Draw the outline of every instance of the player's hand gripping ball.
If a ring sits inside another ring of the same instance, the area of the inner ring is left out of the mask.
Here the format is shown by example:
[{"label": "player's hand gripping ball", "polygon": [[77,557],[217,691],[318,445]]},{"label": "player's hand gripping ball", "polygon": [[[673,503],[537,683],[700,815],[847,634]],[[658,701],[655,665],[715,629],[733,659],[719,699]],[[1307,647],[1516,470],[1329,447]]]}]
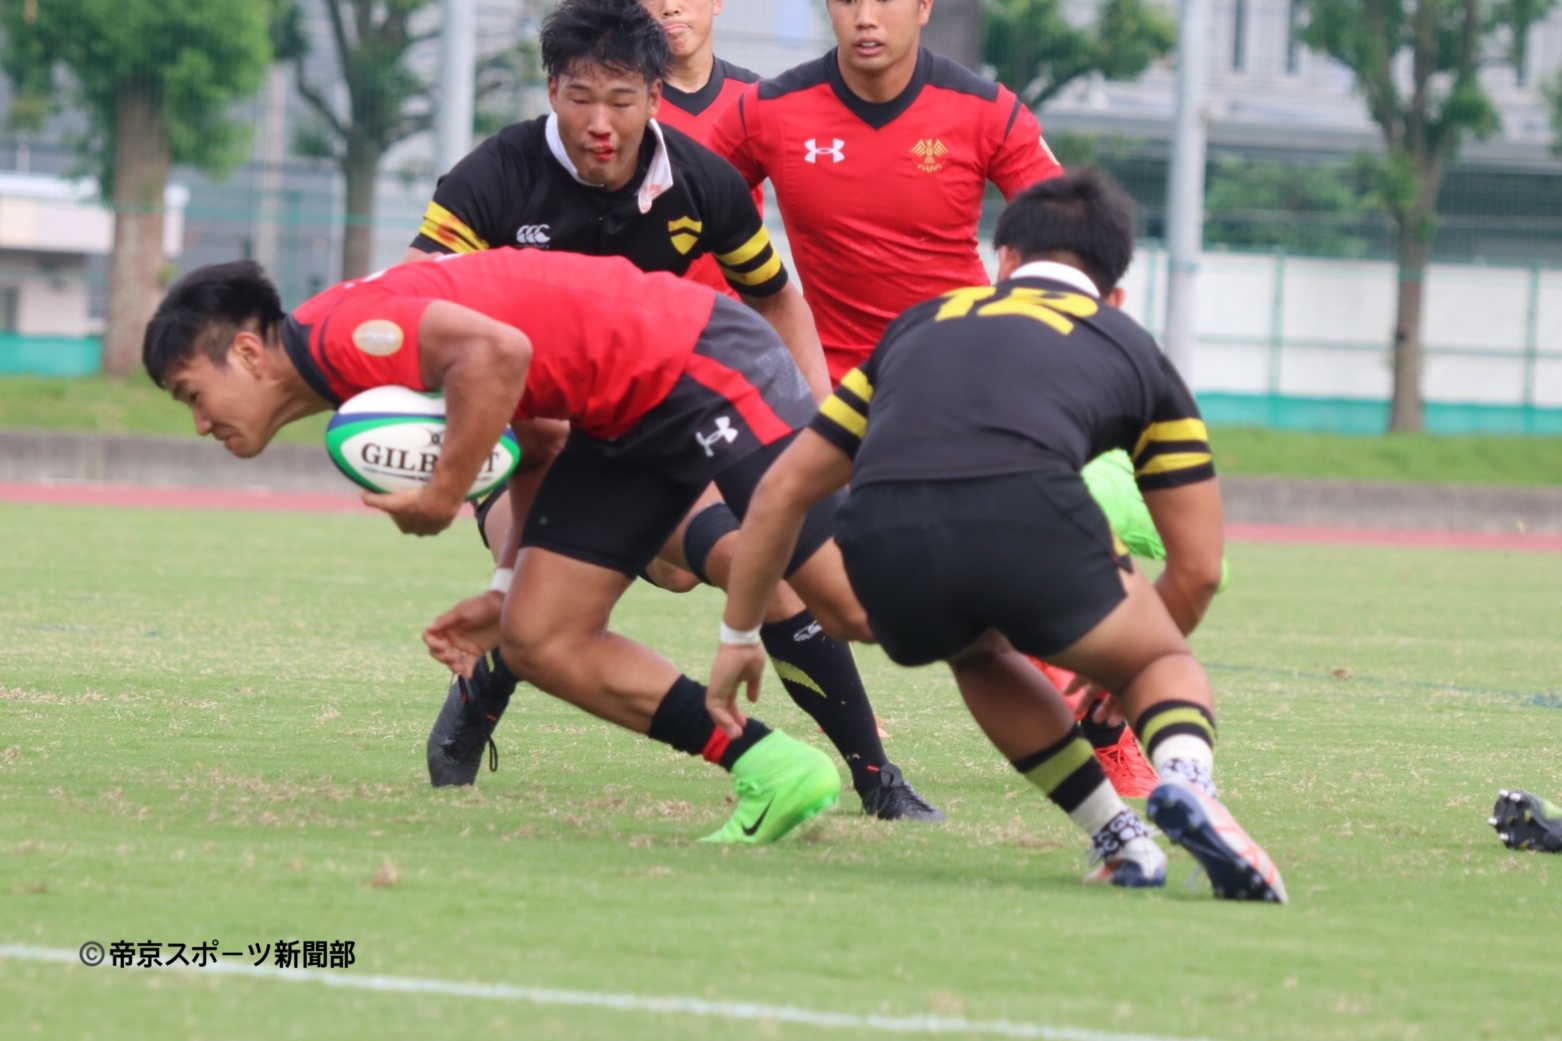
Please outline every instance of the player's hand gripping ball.
[{"label": "player's hand gripping ball", "polygon": [[[418,489],[428,484],[440,454],[446,425],[445,402],[441,395],[420,393],[404,387],[386,386],[365,391],[345,402],[327,426],[326,446],[334,464],[351,480],[369,491],[384,493]],[[521,452],[513,432],[506,427],[466,496],[470,499],[481,497],[507,480],[520,461]]]}]

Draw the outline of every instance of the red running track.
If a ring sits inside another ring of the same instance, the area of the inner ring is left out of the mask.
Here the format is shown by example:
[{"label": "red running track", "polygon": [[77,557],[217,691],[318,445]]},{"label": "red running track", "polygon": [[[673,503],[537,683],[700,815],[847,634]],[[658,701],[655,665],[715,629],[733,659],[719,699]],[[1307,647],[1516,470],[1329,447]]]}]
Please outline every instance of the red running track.
[{"label": "red running track", "polygon": [[[339,493],[278,492],[260,489],[151,488],[140,486],[75,483],[0,483],[0,502],[29,504],[280,512],[375,514],[350,491]],[[1227,526],[1228,537],[1236,541],[1330,544],[1424,548],[1475,549],[1526,552],[1562,552],[1562,535],[1544,535],[1346,528],[1233,523]]]}]

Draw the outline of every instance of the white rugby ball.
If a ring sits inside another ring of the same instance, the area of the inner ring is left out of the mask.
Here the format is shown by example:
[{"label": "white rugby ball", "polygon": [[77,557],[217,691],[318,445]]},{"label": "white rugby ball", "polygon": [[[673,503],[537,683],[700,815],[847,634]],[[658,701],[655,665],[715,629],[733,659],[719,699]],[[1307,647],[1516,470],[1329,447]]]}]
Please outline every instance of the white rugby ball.
[{"label": "white rugby ball", "polygon": [[[383,386],[366,391],[345,402],[327,426],[326,446],[333,462],[350,480],[371,491],[384,492],[421,488],[429,482],[440,453],[446,423],[444,398],[438,394],[423,394],[401,386]],[[507,480],[520,461],[520,450],[513,432],[506,427],[468,493],[468,498],[479,498]]]}]

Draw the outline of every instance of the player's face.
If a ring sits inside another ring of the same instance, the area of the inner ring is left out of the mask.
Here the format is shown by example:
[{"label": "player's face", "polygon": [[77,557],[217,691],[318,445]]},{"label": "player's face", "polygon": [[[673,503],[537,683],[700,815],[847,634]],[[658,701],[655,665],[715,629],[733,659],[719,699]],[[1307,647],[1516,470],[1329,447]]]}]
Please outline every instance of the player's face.
[{"label": "player's face", "polygon": [[913,62],[920,43],[920,28],[927,23],[933,0],[826,0],[842,62],[854,70],[867,75],[877,74],[908,62]]},{"label": "player's face", "polygon": [[190,362],[171,373],[168,384],[171,395],[190,409],[198,435],[219,440],[231,454],[241,458],[255,457],[267,446],[280,427],[281,402],[275,383],[264,378],[264,348],[253,334],[240,332],[236,338],[249,337],[262,353],[258,356],[230,348],[227,364],[219,365],[203,354],[196,354]]},{"label": "player's face", "polygon": [[723,0],[642,0],[643,5],[666,32],[671,50],[675,58],[685,58],[699,52],[710,39],[714,17],[722,11]]},{"label": "player's face", "polygon": [[611,70],[593,63],[578,62],[563,74],[549,79],[549,100],[559,120],[561,140],[581,179],[612,190],[625,186],[633,178],[647,124],[656,113],[662,93],[660,80],[647,84],[642,75]]}]

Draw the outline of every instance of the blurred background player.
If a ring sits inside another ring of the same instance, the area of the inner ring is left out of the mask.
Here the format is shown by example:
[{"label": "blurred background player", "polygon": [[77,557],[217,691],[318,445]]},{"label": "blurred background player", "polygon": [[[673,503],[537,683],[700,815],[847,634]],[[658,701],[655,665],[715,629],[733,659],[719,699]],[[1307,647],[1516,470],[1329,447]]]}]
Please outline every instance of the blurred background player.
[{"label": "blurred background player", "polygon": [[[712,839],[725,842],[768,842],[834,803],[841,785],[835,766],[818,750],[760,726],[730,737],[714,730],[700,685],[659,654],[610,630],[613,606],[709,484],[716,483],[741,514],[763,471],[816,409],[807,386],[774,332],[749,310],[703,287],[665,274],[643,274],[625,259],[499,249],[399,267],[331,288],[284,316],[274,287],[256,265],[244,262],[200,268],[175,283],[147,329],[145,351],[147,373],[193,411],[198,433],[213,435],[241,458],[259,454],[283,425],[379,385],[443,391],[448,419],[430,481],[419,489],[363,497],[408,533],[431,536],[448,527],[506,423],[523,429],[540,418],[570,423],[566,446],[547,466],[524,459],[510,485],[514,513],[491,586],[430,625],[424,639],[439,660],[469,676],[477,658],[498,647],[494,666],[590,713],[733,772],[738,797],[735,815]],[[830,503],[797,544],[794,583],[814,594],[823,622],[847,637],[867,634],[830,537],[836,504]]]},{"label": "blurred background player", "polygon": [[1522,790],[1504,790],[1500,791],[1492,816],[1488,822],[1496,830],[1499,840],[1510,849],[1562,853],[1562,808],[1542,798]]},{"label": "blurred background player", "polygon": [[[670,57],[662,87],[662,105],[656,114],[659,125],[675,128],[706,146],[716,119],[748,85],[759,81],[759,75],[715,56],[712,34],[714,18],[723,10],[723,0],[642,0],[644,7],[662,27],[668,38]],[[732,293],[714,259],[707,256],[693,262],[687,276],[726,293]],[[754,189],[756,207],[762,206],[762,189]]]},{"label": "blurred background player", "polygon": [[[759,484],[742,529],[709,688],[712,715],[729,735],[744,723],[734,701],[740,682],[756,697],[764,658],[743,644],[814,505],[850,483],[851,493],[838,518],[837,537],[851,583],[886,654],[903,666],[947,660],[973,717],[999,750],[1087,832],[1107,879],[1121,885],[1163,885],[1165,859],[1110,785],[1063,700],[1021,656],[1028,653],[1077,671],[1115,692],[1155,763],[1160,780],[1147,805],[1155,825],[1199,860],[1220,898],[1285,902],[1279,871],[1218,801],[1213,776],[1214,708],[1208,679],[1186,644],[1219,584],[1223,541],[1221,497],[1203,423],[1189,391],[1150,335],[1119,310],[1119,282],[1133,254],[1132,203],[1094,169],[1035,184],[1009,205],[998,223],[999,283],[955,290],[913,308],[893,324],[868,359],[851,373]],[[1153,588],[1138,572],[1078,473],[1087,461],[1110,449],[1132,450],[1135,476],[1167,549],[1166,566]],[[970,365],[972,342],[982,343],[982,365]]]},{"label": "blurred background player", "polygon": [[[751,186],[771,180],[834,382],[866,358],[892,319],[913,305],[944,292],[988,280],[976,244],[983,199],[989,180],[1010,200],[1023,189],[1062,172],[1032,112],[1011,91],[921,47],[921,30],[932,10],[932,0],[826,0],[837,47],[827,54],[746,90],[718,118],[708,143],[737,167]],[[1115,787],[1123,795],[1145,797],[1157,781],[1132,734],[1123,723],[1089,722],[1089,737]],[[1051,673],[1065,689],[1073,678],[1064,671]],[[687,9],[703,0],[664,0]]]},{"label": "blurred background player", "polygon": [[[622,256],[643,270],[684,274],[700,259],[711,258],[726,289],[765,318],[784,340],[817,398],[828,392],[828,380],[810,312],[771,243],[747,185],[731,166],[679,131],[658,125],[664,73],[670,59],[668,36],[637,0],[565,0],[544,22],[540,44],[553,114],[510,126],[485,142],[441,179],[406,259],[505,247]],[[887,758],[868,697],[848,645],[826,634],[793,591],[780,591],[763,639],[795,702],[815,719],[846,761],[865,811],[882,819],[940,820],[943,815],[922,799]],[[454,679],[426,743],[430,778],[434,785],[473,784],[514,685],[485,666],[468,682]],[[719,545],[738,522],[711,492],[667,547],[674,564],[720,586],[731,544]],[[484,502],[479,519],[491,548],[500,545],[509,512],[501,493]]]}]

